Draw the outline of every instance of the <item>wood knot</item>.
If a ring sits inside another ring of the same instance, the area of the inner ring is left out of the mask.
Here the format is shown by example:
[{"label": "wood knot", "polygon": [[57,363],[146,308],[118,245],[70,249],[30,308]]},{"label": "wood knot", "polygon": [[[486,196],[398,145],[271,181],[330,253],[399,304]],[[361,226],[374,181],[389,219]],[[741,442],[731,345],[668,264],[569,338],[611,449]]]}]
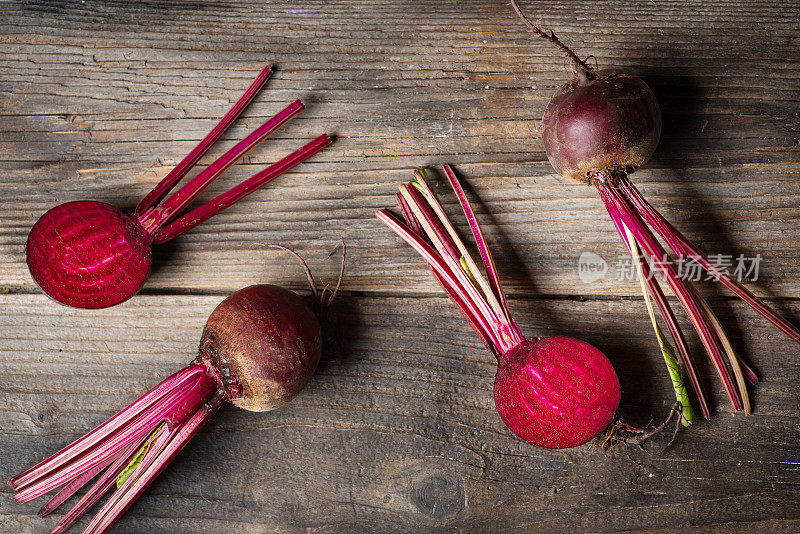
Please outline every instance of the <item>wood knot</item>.
[{"label": "wood knot", "polygon": [[433,518],[440,519],[456,515],[465,507],[465,492],[461,481],[444,472],[438,470],[422,478],[415,483],[411,492],[410,499],[414,507],[422,513]]}]

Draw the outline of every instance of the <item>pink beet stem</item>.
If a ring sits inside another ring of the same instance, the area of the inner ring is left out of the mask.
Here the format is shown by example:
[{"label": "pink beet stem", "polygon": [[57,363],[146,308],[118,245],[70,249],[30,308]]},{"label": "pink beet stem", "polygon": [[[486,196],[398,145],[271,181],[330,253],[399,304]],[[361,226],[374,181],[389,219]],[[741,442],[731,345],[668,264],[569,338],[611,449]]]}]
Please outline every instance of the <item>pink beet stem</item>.
[{"label": "pink beet stem", "polygon": [[694,296],[696,301],[703,309],[724,350],[728,357],[729,363],[737,383],[743,404],[743,410],[748,416],[751,412],[750,403],[746,388],[745,380],[740,363],[740,359],[734,350],[727,335],[718,319],[706,302],[692,285],[687,285],[687,287]]},{"label": "pink beet stem", "polygon": [[171,440],[180,430],[180,425],[171,430],[165,426],[160,427],[151,434],[147,439],[151,440],[152,447],[148,449],[139,463],[129,475],[123,484],[118,486],[109,499],[98,512],[83,531],[84,534],[92,532],[95,527],[101,520],[106,510],[114,506],[119,501],[120,497],[124,497],[126,493],[134,483],[136,479],[161,453],[167,446]]},{"label": "pink beet stem", "polygon": [[480,317],[482,321],[492,333],[492,337],[495,341],[495,345],[502,354],[511,348],[499,333],[499,321],[484,297],[475,286],[459,263],[459,256],[454,257],[448,253],[447,249],[441,241],[435,229],[441,223],[436,217],[425,211],[412,194],[413,188],[406,183],[401,188],[401,192],[429,239],[434,245],[438,252],[438,259],[442,261],[451,275],[458,282],[459,286],[464,292],[472,307]]},{"label": "pink beet stem", "polygon": [[242,96],[220,121],[192,151],[175,167],[161,181],[139,204],[136,209],[137,216],[158,204],[202,157],[230,126],[255,97],[272,74],[272,69],[268,65],[259,74]]},{"label": "pink beet stem", "polygon": [[[711,358],[734,410],[741,410],[742,406],[730,375],[722,358],[720,346],[716,334],[709,325],[709,320],[703,308],[698,305],[693,296],[677,275],[671,263],[660,261],[657,266],[686,311]],[[620,218],[649,256],[662,259],[666,257],[666,252],[647,227],[634,208],[620,192],[613,187],[595,180],[596,186],[600,192],[611,216]]]},{"label": "pink beet stem", "polygon": [[146,458],[96,515],[84,531],[85,534],[99,534],[107,532],[158,476],[222,405],[227,397],[223,395],[215,395],[210,402],[201,406],[187,422],[169,432],[169,435],[156,442],[152,456],[148,453]]},{"label": "pink beet stem", "polygon": [[[464,246],[459,240],[454,242],[442,224],[441,220],[431,211],[430,206],[414,187],[409,184],[402,184],[401,189],[403,195],[409,195],[406,199],[413,213],[417,215],[415,208],[419,211],[419,220],[430,242],[432,242],[444,261],[466,291],[487,320],[491,324],[498,322],[490,306],[458,263],[463,256],[457,249]],[[460,243],[458,248],[455,243]]]},{"label": "pink beet stem", "polygon": [[639,261],[649,294],[655,302],[663,319],[666,323],[683,361],[688,376],[691,382],[700,406],[701,412],[706,419],[710,419],[710,412],[700,380],[697,374],[696,365],[688,349],[683,332],[679,325],[672,309],[656,279],[651,274],[649,265],[632,250],[627,238],[625,230],[620,219],[612,216],[612,221],[633,261]]},{"label": "pink beet stem", "polygon": [[409,206],[430,240],[438,250],[452,272],[459,280],[477,307],[489,323],[496,337],[500,342],[496,347],[501,355],[524,339],[517,326],[507,315],[506,311],[495,296],[493,288],[483,275],[444,211],[435,193],[428,182],[424,170],[415,170],[415,180],[401,187],[401,193],[405,196]]},{"label": "pink beet stem", "polygon": [[37,513],[40,517],[44,517],[50,514],[71,496],[104,469],[113,463],[122,453],[117,454],[117,455],[110,457],[105,461],[94,468],[81,473],[76,476],[43,506]]},{"label": "pink beet stem", "polygon": [[683,235],[656,210],[627,178],[623,178],[620,184],[621,188],[632,202],[641,216],[647,221],[666,242],[671,249],[680,257],[688,257],[699,263],[710,275],[723,284],[758,313],[768,320],[793,340],[800,343],[800,330],[778,314],[746,288],[712,263],[703,252]]},{"label": "pink beet stem", "polygon": [[397,201],[406,224],[424,240],[424,231],[419,224],[410,207],[401,193],[396,193],[396,199]]},{"label": "pink beet stem", "polygon": [[431,187],[423,170],[417,170],[415,173],[416,181],[411,183],[423,193],[427,202],[434,211],[439,222],[446,230],[460,251],[461,256],[467,264],[486,301],[492,312],[503,324],[501,328],[513,330],[513,328],[506,326],[511,324],[510,316],[496,296],[493,287],[481,274],[471,255],[453,226],[450,222],[435,193]]},{"label": "pink beet stem", "polygon": [[472,326],[478,325],[478,332],[482,339],[489,339],[492,346],[496,352],[500,352],[500,344],[492,329],[445,263],[443,259],[432,246],[425,242],[413,231],[386,210],[378,210],[375,215],[385,224],[420,254],[434,272],[441,278],[440,282],[451,290],[449,294],[458,296],[455,300],[462,312],[467,311],[465,315]]},{"label": "pink beet stem", "polygon": [[457,259],[461,257],[462,253],[458,248],[451,236],[442,224],[441,220],[434,212],[431,206],[414,186],[410,184],[404,184],[400,186],[404,190],[401,195],[408,194],[414,202],[406,204],[413,209],[412,205],[418,208],[436,235],[437,241],[432,241],[435,247],[438,241],[442,248],[439,253],[448,255],[452,258]]},{"label": "pink beet stem", "polygon": [[169,223],[228,168],[234,164],[249,151],[287,122],[306,107],[300,100],[296,100],[226,152],[209,166],[192,179],[177,192],[160,205],[145,212],[139,216],[139,220],[146,231],[151,235],[161,227]]},{"label": "pink beet stem", "polygon": [[142,412],[174,389],[179,388],[205,370],[201,365],[193,365],[175,373],[147,392],[138,399],[99,426],[53,455],[11,479],[9,483],[13,489],[18,490],[23,488],[53,469],[83,453],[129,422],[139,417]]},{"label": "pink beet stem", "polygon": [[112,433],[107,439],[95,442],[89,450],[82,456],[61,464],[53,468],[34,482],[25,486],[14,497],[17,501],[23,503],[34,499],[66,483],[78,473],[91,469],[128,446],[132,442],[149,433],[168,416],[183,406],[187,399],[193,396],[193,390],[206,390],[206,397],[195,404],[195,407],[208,397],[217,386],[216,381],[204,373],[193,382],[178,389],[172,390],[157,403],[146,410],[138,417],[119,428],[119,432]]},{"label": "pink beet stem", "polygon": [[98,479],[65,516],[61,518],[51,532],[51,534],[59,534],[65,531],[78,520],[96,504],[115,483],[119,475],[130,462],[147,439],[147,435],[139,440],[133,443],[119,455],[110,466]]},{"label": "pink beet stem", "polygon": [[451,186],[455,192],[470,226],[480,253],[494,295],[501,305],[503,313],[507,321],[511,321],[510,314],[506,300],[495,264],[479,223],[458,179],[452,169],[449,165],[444,165],[445,174]]},{"label": "pink beet stem", "polygon": [[[443,289],[454,303],[484,344],[498,357],[500,357],[494,345],[460,297],[433,268],[429,266],[432,273]],[[420,226],[413,213],[402,195],[398,193],[396,197],[404,218],[411,231],[416,232],[421,239],[424,239],[424,232]]]},{"label": "pink beet stem", "polygon": [[[132,442],[153,430],[163,419],[167,410],[161,405],[155,405],[148,409],[138,418],[132,421],[108,438],[93,445],[83,456],[64,463],[54,468],[32,483],[20,489],[14,497],[20,503],[28,502],[37,498],[69,481],[75,474],[91,469],[126,447]],[[180,396],[180,392],[172,392],[164,398],[171,408]]]},{"label": "pink beet stem", "polygon": [[320,151],[331,143],[331,139],[327,134],[323,134],[308,144],[246,180],[240,184],[203,205],[184,215],[155,233],[152,241],[157,244],[166,242],[186,232],[225,209],[267,183],[288,171]]}]

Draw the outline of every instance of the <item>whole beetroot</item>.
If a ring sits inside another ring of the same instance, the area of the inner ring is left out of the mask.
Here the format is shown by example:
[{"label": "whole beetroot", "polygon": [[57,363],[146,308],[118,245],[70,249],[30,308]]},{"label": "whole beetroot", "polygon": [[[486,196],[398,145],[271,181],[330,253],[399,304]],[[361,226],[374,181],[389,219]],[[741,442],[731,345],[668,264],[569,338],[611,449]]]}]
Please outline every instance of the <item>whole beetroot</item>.
[{"label": "whole beetroot", "polygon": [[[322,327],[308,300],[276,285],[252,285],[232,294],[216,307],[206,323],[197,357],[192,364],[169,377],[104,423],[44,461],[12,478],[9,483],[16,492],[15,499],[24,503],[64,486],[38,513],[47,516],[96,475],[101,475],[93,486],[53,529],[54,534],[64,532],[98,502],[113,486],[118,487],[85,529],[84,534],[106,532],[226,401],[250,411],[269,411],[286,404],[305,387],[319,362],[322,348]],[[316,303],[322,307],[324,296],[319,294],[308,267],[303,263]],[[329,305],[338,291],[338,287],[324,305]],[[345,252],[342,244],[342,275]]]},{"label": "whole beetroot", "polygon": [[[651,274],[653,266],[658,270],[686,312],[711,360],[734,410],[749,413],[751,409],[746,380],[755,383],[758,377],[735,351],[724,329],[708,304],[692,286],[680,277],[678,267],[689,261],[697,263],[714,279],[721,283],[792,339],[800,343],[800,329],[779,315],[729,274],[727,267],[714,262],[666,220],[644,197],[630,180],[629,175],[644,165],[654,152],[661,134],[661,115],[657,100],[645,82],[634,75],[615,69],[598,70],[591,67],[555,36],[529,21],[518,7],[516,0],[511,0],[512,7],[527,26],[540,37],[560,49],[569,60],[575,77],[560,88],[547,105],[543,119],[543,139],[547,157],[556,171],[568,180],[584,182],[596,188],[640,276],[649,314],[667,365],[681,412],[681,422],[687,427],[692,421],[692,409],[682,375],[685,370],[704,417],[709,418],[710,412],[694,361],[675,315],[658,282]],[[678,351],[679,359],[658,326],[650,299],[654,302]],[[677,257],[673,258],[657,239],[657,233]]]},{"label": "whole beetroot", "polygon": [[319,320],[305,300],[293,292],[274,285],[253,285],[240,290],[226,298],[212,313],[206,323],[200,344],[200,361],[208,357],[219,373],[231,402],[242,409],[260,412],[272,410],[285,404],[295,397],[305,386],[317,367],[322,349],[322,332]]},{"label": "whole beetroot", "polygon": [[543,139],[547,156],[554,169],[566,178],[574,181],[587,182],[598,169],[618,169],[625,172],[634,172],[650,158],[658,145],[661,129],[661,114],[655,95],[641,78],[620,70],[609,70],[592,71],[563,85],[550,100],[543,117]]}]

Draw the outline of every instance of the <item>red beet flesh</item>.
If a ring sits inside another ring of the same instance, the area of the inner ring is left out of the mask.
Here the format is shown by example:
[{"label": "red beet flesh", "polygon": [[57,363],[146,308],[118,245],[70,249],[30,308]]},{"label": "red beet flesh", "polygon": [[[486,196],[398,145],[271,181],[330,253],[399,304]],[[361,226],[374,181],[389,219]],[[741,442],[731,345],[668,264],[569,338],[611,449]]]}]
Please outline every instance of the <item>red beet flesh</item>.
[{"label": "red beet flesh", "polygon": [[104,308],[120,303],[135,294],[144,283],[150,271],[151,245],[164,243],[179,236],[217,214],[312,156],[330,144],[332,139],[325,133],[208,202],[186,213],[181,214],[211,183],[252,149],[303,109],[305,105],[298,99],[267,121],[168,197],[172,190],[232,124],[265,84],[273,70],[265,66],[242,96],[211,131],[141,202],[133,215],[127,215],[107,204],[89,201],[73,202],[53,208],[33,226],[27,244],[27,263],[34,279],[44,292],[57,301],[70,306],[85,308]]},{"label": "red beet flesh", "polygon": [[104,308],[120,303],[136,293],[148,277],[151,264],[150,238],[134,216],[126,214],[108,204],[91,201],[79,201],[62,204],[50,210],[37,221],[29,235],[26,247],[27,261],[32,277],[45,293],[61,303],[82,308]]},{"label": "red beet flesh", "polygon": [[569,448],[586,443],[601,432],[611,422],[620,401],[619,381],[611,364],[601,352],[587,343],[567,337],[549,337],[538,340],[525,340],[501,357],[494,385],[494,396],[497,409],[503,421],[518,436],[533,444],[553,449]]},{"label": "red beet flesh", "polygon": [[218,371],[231,402],[241,408],[253,411],[268,411],[286,404],[303,389],[314,372],[321,356],[322,334],[320,323],[304,299],[290,291],[274,285],[253,285],[238,291],[227,298],[216,308],[207,321],[200,345],[200,358],[209,358]]},{"label": "red beet flesh", "polygon": [[655,96],[645,82],[639,78],[623,71],[609,69],[593,72],[594,76],[584,81],[577,79],[564,84],[550,101],[545,111],[543,137],[547,157],[556,171],[566,178],[587,183],[592,173],[608,169],[616,169],[633,172],[646,162],[654,152],[659,141],[661,129],[661,113]]}]

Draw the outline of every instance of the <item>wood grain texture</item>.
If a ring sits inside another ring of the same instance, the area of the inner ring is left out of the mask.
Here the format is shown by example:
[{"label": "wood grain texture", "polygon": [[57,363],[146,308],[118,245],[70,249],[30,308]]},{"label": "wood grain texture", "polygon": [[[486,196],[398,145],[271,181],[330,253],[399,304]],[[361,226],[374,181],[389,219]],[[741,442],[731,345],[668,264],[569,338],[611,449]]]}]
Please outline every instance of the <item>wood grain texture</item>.
[{"label": "wood grain texture", "polygon": [[[494,410],[491,392],[494,363],[446,298],[344,297],[333,311],[339,350],[328,354],[308,388],[288,406],[270,413],[257,414],[224,408],[120,524],[119,532],[216,532],[234,528],[247,532],[353,531],[390,532],[449,530],[476,532],[548,528],[558,531],[600,531],[745,522],[789,532],[797,526],[796,432],[800,363],[770,327],[754,324],[740,347],[763,374],[763,383],[755,387],[756,411],[751,417],[732,414],[715,384],[716,417],[681,434],[674,448],[659,456],[621,450],[606,457],[598,448],[587,447],[555,452],[529,446],[510,434]],[[144,390],[191,359],[205,319],[222,296],[142,296],[104,312],[68,310],[39,295],[5,295],[0,315],[1,387],[6,394],[0,409],[0,445],[5,451],[0,476],[7,478],[101,422]],[[672,395],[644,315],[630,313],[642,303],[626,300],[512,300],[511,306],[524,331],[537,334],[564,333],[585,339],[607,353],[624,384],[621,412],[641,424],[666,416]],[[9,527],[42,533],[54,520],[33,519],[37,504],[18,505],[7,487],[0,503],[0,520]],[[730,326],[747,320],[749,313],[741,304],[720,303],[721,319]],[[706,368],[706,383],[715,383]]]},{"label": "wood grain texture", "polygon": [[[494,363],[415,255],[373,217],[374,209],[393,205],[393,193],[414,167],[453,163],[467,182],[521,327],[528,335],[566,334],[594,343],[610,357],[623,379],[623,413],[637,425],[660,420],[669,410],[671,391],[635,283],[610,276],[588,285],[579,281],[577,263],[581,251],[593,251],[615,265],[625,253],[594,190],[556,178],[543,153],[539,120],[550,96],[565,78],[561,58],[529,36],[504,1],[343,0],[322,2],[14,1],[0,2],[0,446],[0,477],[6,479],[85,432],[193,357],[205,317],[225,295],[250,283],[271,282],[302,290],[304,277],[287,256],[260,245],[280,242],[305,255],[320,280],[335,281],[339,260],[327,257],[340,239],[348,243],[348,273],[336,312],[338,342],[307,390],[285,409],[262,415],[225,408],[119,523],[118,532],[533,532],[620,531],[795,532],[800,530],[798,459],[800,349],[713,284],[702,285],[739,350],[756,365],[764,381],[754,388],[755,412],[751,418],[732,414],[707,364],[702,371],[715,396],[716,417],[682,434],[674,447],[660,456],[622,450],[607,456],[594,447],[555,452],[532,448],[512,436],[495,414],[491,397]],[[633,178],[654,205],[709,253],[762,255],[760,278],[752,287],[790,317],[800,318],[800,60],[800,3],[756,0],[669,2],[521,1],[532,18],[553,29],[581,55],[596,54],[599,65],[623,67],[645,77],[659,98],[664,115],[663,139],[652,161]],[[308,109],[222,177],[202,198],[216,195],[324,131],[336,136],[335,144],[310,161],[169,245],[157,248],[155,269],[141,294],[119,307],[98,312],[69,310],[41,296],[23,264],[26,233],[44,211],[62,202],[91,198],[130,208],[204,136],[266,63],[279,68],[264,90],[201,164],[206,164],[298,96]],[[0,499],[0,532],[46,532],[56,520],[36,518],[37,503],[18,505],[6,486]],[[456,200],[442,189],[446,210],[457,215]]]}]

